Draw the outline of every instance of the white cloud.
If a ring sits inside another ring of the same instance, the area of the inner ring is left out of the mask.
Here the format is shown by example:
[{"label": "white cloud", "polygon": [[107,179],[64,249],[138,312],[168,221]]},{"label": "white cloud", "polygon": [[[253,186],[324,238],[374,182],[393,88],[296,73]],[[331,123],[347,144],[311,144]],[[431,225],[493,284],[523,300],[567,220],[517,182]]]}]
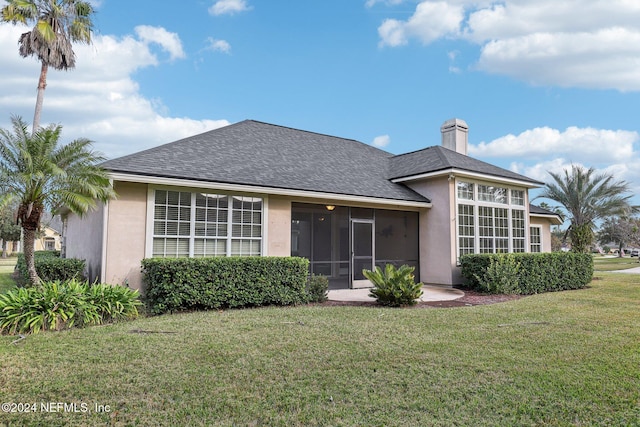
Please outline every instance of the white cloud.
[{"label": "white cloud", "polygon": [[[161,100],[147,98],[140,91],[137,83],[132,76],[137,70],[158,65],[159,60],[149,47],[150,37],[130,36],[118,38],[106,35],[97,35],[90,46],[78,45],[74,47],[77,57],[76,69],[66,72],[50,70],[44,100],[42,124],[59,123],[63,125],[63,141],[85,136],[95,141],[95,148],[112,158],[226,125],[227,120],[195,120],[187,118],[171,117]],[[0,81],[0,127],[8,128],[10,114],[21,115],[27,122],[31,122],[35,100],[37,81],[40,68],[37,60],[18,56],[17,40],[24,28],[5,25],[0,27],[0,61],[3,65],[3,77]]]},{"label": "white cloud", "polygon": [[551,181],[548,172],[561,173],[573,164],[594,168],[599,172],[612,173],[616,180],[624,180],[631,184],[633,193],[640,194],[640,170],[637,166],[640,162],[640,134],[631,131],[570,127],[563,131],[544,127],[524,131],[518,135],[507,135],[491,141],[469,146],[469,155],[494,163],[495,159],[506,158],[512,160],[508,169],[542,182]]},{"label": "white cloud", "polygon": [[250,10],[251,8],[245,0],[217,0],[208,10],[211,15],[217,16],[227,14],[232,14]]},{"label": "white cloud", "polygon": [[640,142],[640,135],[636,132],[620,130],[607,130],[588,128],[569,127],[565,131],[561,131],[547,127],[542,127],[525,131],[516,136],[510,134],[499,138],[488,143],[482,142],[477,145],[469,145],[469,154],[476,157],[504,157],[508,158],[521,157],[532,159],[540,159],[547,158],[551,155],[560,156],[565,156],[570,159],[574,156],[586,161],[601,162],[615,162],[630,158],[634,153],[634,143]]},{"label": "white cloud", "polygon": [[640,91],[640,2],[631,0],[590,1],[578,0],[567,0],[560,2],[556,0],[452,0],[446,3],[428,0],[419,2],[412,16],[405,20],[386,19],[378,28],[381,46],[400,46],[414,39],[426,44],[445,37],[471,41],[481,47],[477,67],[487,72],[506,75],[535,84],[634,91]]},{"label": "white cloud", "polygon": [[139,40],[147,44],[154,43],[160,45],[162,49],[169,53],[171,60],[185,58],[186,54],[184,53],[180,39],[176,33],[172,33],[161,27],[157,27],[142,25],[135,27],[135,31],[138,36]]},{"label": "white cloud", "polygon": [[208,50],[226,53],[230,53],[231,51],[231,47],[229,43],[225,40],[216,39],[209,37],[207,40],[207,45],[206,50]]},{"label": "white cloud", "polygon": [[391,142],[390,136],[388,135],[382,135],[375,137],[373,140],[373,145],[380,148],[385,147]]},{"label": "white cloud", "polygon": [[396,5],[401,4],[401,3],[406,0],[367,0],[365,4],[366,7],[370,8],[374,6],[379,3],[383,3],[389,5]]},{"label": "white cloud", "polygon": [[417,38],[425,44],[427,44],[439,38],[456,34],[459,32],[461,23],[464,17],[463,9],[461,6],[448,3],[443,1],[437,2],[423,2],[418,5],[414,14],[406,21],[401,21],[394,19],[386,19],[378,29],[381,40],[379,45],[384,46],[400,46],[408,43],[409,38]]}]

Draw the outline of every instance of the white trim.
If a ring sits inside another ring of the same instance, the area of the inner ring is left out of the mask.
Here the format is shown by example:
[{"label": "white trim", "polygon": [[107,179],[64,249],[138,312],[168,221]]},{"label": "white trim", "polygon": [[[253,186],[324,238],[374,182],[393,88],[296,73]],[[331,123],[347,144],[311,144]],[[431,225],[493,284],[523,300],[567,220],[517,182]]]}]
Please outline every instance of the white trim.
[{"label": "white trim", "polygon": [[[106,283],[107,280],[106,275],[107,253],[108,248],[107,239],[108,234],[109,208],[109,200],[103,203],[103,210],[102,215],[103,219],[102,234],[102,246],[101,250],[102,252],[101,256],[100,283]],[[113,181],[111,181],[111,186],[113,189]]]},{"label": "white trim", "polygon": [[317,198],[351,202],[401,206],[405,207],[426,208],[432,207],[432,203],[428,202],[411,201],[381,198],[365,196],[359,196],[313,191],[288,189],[225,183],[200,181],[189,179],[169,178],[112,172],[108,174],[113,180],[120,181],[143,183],[161,186],[187,187],[203,189],[212,189],[233,192],[255,193],[299,197]]},{"label": "white trim", "polygon": [[554,225],[562,225],[563,223],[559,215],[553,214],[543,214],[529,213],[530,217],[534,217],[541,218],[549,220],[551,220]]},{"label": "white trim", "polygon": [[261,243],[262,245],[261,252],[262,256],[269,256],[268,249],[268,218],[269,204],[269,200],[268,196],[264,196],[262,203],[262,239]]},{"label": "white trim", "polygon": [[151,258],[153,253],[153,230],[154,224],[155,196],[155,192],[156,188],[151,187],[153,186],[148,186],[146,219],[145,251],[145,258]]},{"label": "white trim", "polygon": [[478,179],[490,182],[497,182],[521,186],[528,188],[537,188],[542,186],[542,184],[535,184],[531,182],[508,178],[467,171],[453,168],[445,170],[425,173],[404,177],[392,179],[391,182],[396,183],[400,183],[422,179],[443,176],[448,176],[451,178],[459,178],[457,177]]}]

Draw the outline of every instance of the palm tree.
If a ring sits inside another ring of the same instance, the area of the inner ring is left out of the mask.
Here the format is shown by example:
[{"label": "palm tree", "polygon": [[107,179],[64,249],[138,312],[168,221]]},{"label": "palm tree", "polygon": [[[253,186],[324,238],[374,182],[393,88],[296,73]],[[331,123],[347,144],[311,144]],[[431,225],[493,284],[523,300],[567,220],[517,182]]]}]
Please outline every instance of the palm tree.
[{"label": "palm tree", "polygon": [[35,284],[39,283],[34,262],[34,240],[40,225],[41,217],[45,209],[56,214],[63,206],[80,216],[96,206],[96,200],[106,201],[116,196],[105,170],[96,165],[105,158],[91,149],[92,142],[86,138],[77,139],[66,145],[60,145],[59,141],[62,129],[61,125],[52,125],[37,130],[35,134],[29,134],[26,123],[20,117],[12,117],[13,132],[0,128],[0,193],[3,199],[9,198],[18,201],[17,220],[22,227],[24,240],[24,254],[31,283]]},{"label": "palm tree", "polygon": [[577,252],[588,252],[594,237],[594,229],[596,221],[612,216],[621,215],[627,215],[638,210],[638,207],[630,204],[631,197],[629,184],[624,181],[614,181],[612,174],[597,174],[594,168],[587,169],[578,165],[572,165],[570,170],[566,168],[563,175],[549,172],[554,182],[547,183],[542,192],[538,197],[547,198],[560,204],[566,212],[566,216],[571,222],[568,232],[572,243],[572,251]]},{"label": "palm tree", "polygon": [[48,69],[49,65],[58,70],[65,70],[75,67],[75,54],[72,49],[72,42],[90,43],[93,24],[91,18],[94,9],[89,2],[78,0],[5,0],[7,4],[1,9],[1,21],[15,24],[20,23],[29,25],[33,24],[33,28],[29,31],[22,34],[19,39],[19,52],[22,57],[35,56],[41,61],[41,69],[38,86],[32,131],[34,135],[39,126]]}]

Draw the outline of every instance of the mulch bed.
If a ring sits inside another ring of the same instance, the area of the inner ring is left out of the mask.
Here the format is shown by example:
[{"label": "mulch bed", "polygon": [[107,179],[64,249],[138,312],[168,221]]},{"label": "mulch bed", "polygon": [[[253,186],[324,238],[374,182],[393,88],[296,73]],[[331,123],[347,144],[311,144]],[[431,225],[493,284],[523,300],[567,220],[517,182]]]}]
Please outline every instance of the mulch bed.
[{"label": "mulch bed", "polygon": [[[458,299],[446,301],[440,301],[420,302],[415,305],[407,308],[446,308],[485,305],[499,303],[519,299],[525,297],[521,295],[486,294],[462,288],[460,289],[466,294]],[[318,305],[326,306],[355,306],[370,307],[379,306],[375,301],[327,301]]]}]

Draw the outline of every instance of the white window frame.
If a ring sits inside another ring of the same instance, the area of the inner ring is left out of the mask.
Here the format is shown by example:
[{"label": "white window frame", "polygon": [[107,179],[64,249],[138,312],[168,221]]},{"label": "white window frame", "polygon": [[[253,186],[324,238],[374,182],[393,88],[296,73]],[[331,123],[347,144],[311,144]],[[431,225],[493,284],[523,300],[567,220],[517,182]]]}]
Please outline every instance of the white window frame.
[{"label": "white window frame", "polygon": [[[459,260],[461,250],[460,245],[460,237],[468,237],[459,235],[459,223],[460,214],[459,209],[460,205],[473,206],[474,218],[474,253],[478,254],[482,253],[480,241],[488,236],[480,236],[480,207],[491,208],[492,218],[492,253],[496,253],[498,250],[496,243],[496,239],[505,237],[501,236],[496,237],[496,226],[495,209],[507,209],[508,231],[508,253],[514,252],[514,244],[513,211],[523,211],[524,227],[524,252],[530,252],[529,222],[528,207],[528,192],[526,188],[507,185],[502,183],[497,183],[472,179],[456,178],[455,187],[455,221],[456,223],[455,232],[456,255]],[[481,201],[479,192],[480,188],[490,187],[495,190],[503,188],[506,189],[505,200],[497,201]],[[472,199],[458,197],[458,189],[460,183],[472,184],[473,190]],[[523,198],[517,197],[512,197],[512,192],[522,192]]]},{"label": "white window frame", "polygon": [[[191,202],[190,234],[189,235],[189,258],[193,257],[194,245],[194,240],[199,236],[195,236],[195,218],[196,212],[195,207],[196,199],[193,195],[194,193],[215,194],[229,196],[229,203],[233,203],[233,196],[258,198],[262,199],[262,210],[261,214],[262,220],[260,242],[260,256],[268,256],[268,223],[269,199],[267,194],[256,194],[233,192],[226,191],[209,188],[205,189],[190,187],[183,187],[156,185],[149,185],[147,193],[146,229],[145,244],[145,258],[153,258],[153,252],[154,226],[155,202],[155,190],[186,192],[192,193]],[[239,239],[232,236],[232,215],[233,209],[231,206],[229,211],[226,249],[226,256],[231,256],[231,251],[232,241]]]},{"label": "white window frame", "polygon": [[[529,226],[530,234],[530,241],[529,248],[530,252],[535,253],[539,253],[543,252],[544,245],[543,244],[543,229],[541,225],[531,225]],[[532,238],[533,236],[531,232],[534,228],[538,230],[539,235],[539,242],[534,245],[539,246],[540,250],[536,252],[537,251],[533,251],[534,241],[533,243]]]}]

